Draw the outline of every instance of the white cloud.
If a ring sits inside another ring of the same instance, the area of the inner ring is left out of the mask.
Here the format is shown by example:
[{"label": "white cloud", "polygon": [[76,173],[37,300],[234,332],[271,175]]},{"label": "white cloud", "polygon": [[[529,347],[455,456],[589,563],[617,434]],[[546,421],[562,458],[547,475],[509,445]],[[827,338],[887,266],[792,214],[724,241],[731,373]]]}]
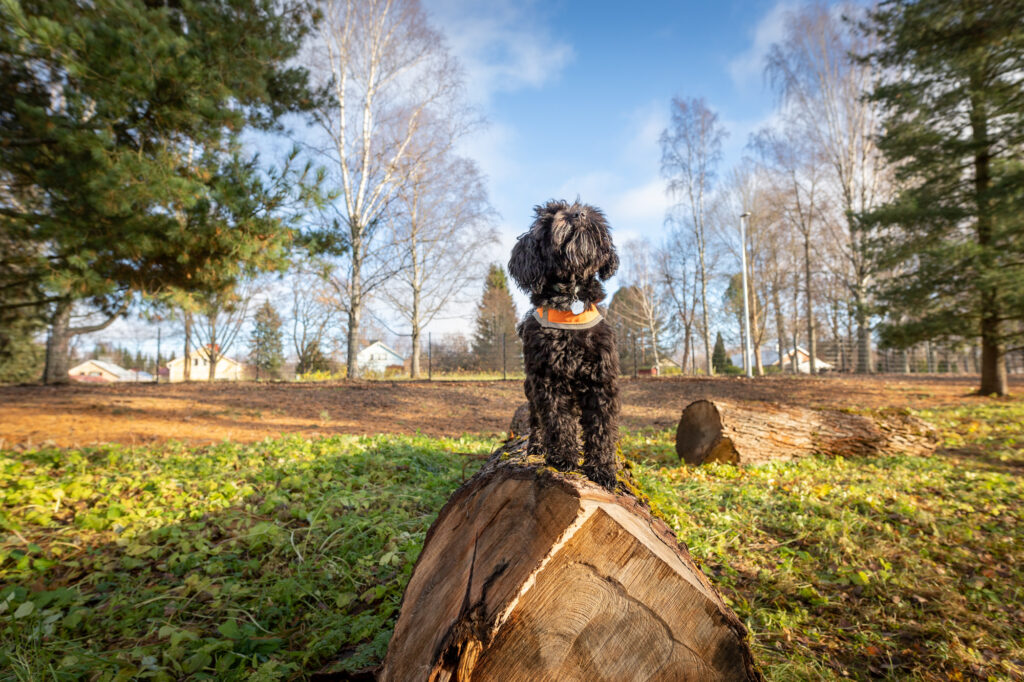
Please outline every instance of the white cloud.
[{"label": "white cloud", "polygon": [[628,188],[613,197],[608,204],[606,211],[614,226],[617,222],[622,228],[631,229],[648,233],[659,230],[670,205],[670,201],[665,191],[665,182],[659,177],[654,177],[641,185]]},{"label": "white cloud", "polygon": [[734,85],[739,88],[753,84],[763,74],[765,58],[772,45],[782,40],[785,30],[786,17],[794,8],[794,3],[787,0],[781,0],[762,17],[752,31],[752,42],[749,47],[729,62],[728,70]]},{"label": "white cloud", "polygon": [[669,111],[668,102],[658,101],[649,103],[634,110],[628,118],[628,128],[634,131],[623,152],[623,159],[628,162],[640,165],[645,168],[658,167],[660,163],[661,150],[659,140],[661,133],[669,126]]},{"label": "white cloud", "polygon": [[537,3],[496,0],[481,3],[475,0],[428,0],[427,6],[434,24],[443,31],[455,55],[460,59],[466,72],[466,84],[470,100],[479,104],[486,103],[494,93],[515,91],[526,88],[537,88],[557,79],[563,69],[573,58],[572,46],[557,37],[545,24]]},{"label": "white cloud", "polygon": [[666,211],[671,204],[664,190],[664,181],[656,175],[639,184],[630,184],[625,178],[610,172],[600,171],[570,179],[559,190],[559,196],[571,200],[579,194],[582,201],[598,206],[604,211],[614,231],[616,243],[622,243],[636,237],[646,237],[658,242]]}]

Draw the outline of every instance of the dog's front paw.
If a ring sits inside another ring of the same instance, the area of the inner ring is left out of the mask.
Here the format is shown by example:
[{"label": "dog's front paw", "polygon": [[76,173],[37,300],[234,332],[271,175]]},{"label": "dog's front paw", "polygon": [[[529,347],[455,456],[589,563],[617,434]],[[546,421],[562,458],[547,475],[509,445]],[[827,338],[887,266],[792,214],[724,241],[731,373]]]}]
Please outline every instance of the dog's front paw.
[{"label": "dog's front paw", "polygon": [[584,465],[582,472],[592,481],[613,492],[617,481],[617,474],[615,466],[604,466]]},{"label": "dog's front paw", "polygon": [[545,459],[546,464],[562,472],[570,471],[576,468],[577,462],[570,458],[565,456],[553,454],[549,452],[546,456]]}]

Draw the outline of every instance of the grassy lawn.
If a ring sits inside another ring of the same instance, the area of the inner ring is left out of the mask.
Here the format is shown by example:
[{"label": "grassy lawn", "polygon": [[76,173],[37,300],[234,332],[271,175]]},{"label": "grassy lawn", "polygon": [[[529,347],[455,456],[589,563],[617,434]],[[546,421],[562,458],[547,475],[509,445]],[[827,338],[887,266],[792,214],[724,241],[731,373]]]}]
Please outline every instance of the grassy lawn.
[{"label": "grassy lawn", "polygon": [[[401,595],[427,528],[451,491],[475,471],[494,440],[378,436],[277,440],[247,445],[128,447],[0,453],[0,679],[288,679],[300,671],[359,669],[379,662],[385,651]],[[769,679],[883,678],[892,680],[1019,679],[1024,669],[1024,403],[980,400],[963,407],[922,414],[944,433],[944,448],[932,458],[818,459],[739,470],[722,466],[692,470],[676,467],[669,432],[626,433],[621,444],[646,492],[752,631],[755,650]]]}]

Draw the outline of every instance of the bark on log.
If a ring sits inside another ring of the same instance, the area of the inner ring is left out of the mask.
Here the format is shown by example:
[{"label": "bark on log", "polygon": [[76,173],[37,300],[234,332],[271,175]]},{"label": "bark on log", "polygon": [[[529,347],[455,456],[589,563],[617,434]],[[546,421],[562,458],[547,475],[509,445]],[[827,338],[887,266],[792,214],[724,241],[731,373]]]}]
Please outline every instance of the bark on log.
[{"label": "bark on log", "polygon": [[896,413],[873,416],[858,415],[834,410],[822,410],[765,403],[697,400],[685,408],[677,428],[676,449],[681,460],[694,466],[713,461],[743,464],[792,459],[817,453],[847,457],[889,453],[926,454],[935,448],[934,430],[916,418]]},{"label": "bark on log", "polygon": [[485,467],[450,498],[432,527],[403,598],[401,611],[380,676],[381,681],[499,681],[759,680],[743,625],[723,601],[664,522],[652,516],[646,504],[628,491],[631,486],[627,472],[614,495],[579,475],[559,473],[526,455],[527,437],[512,438],[492,455]]}]

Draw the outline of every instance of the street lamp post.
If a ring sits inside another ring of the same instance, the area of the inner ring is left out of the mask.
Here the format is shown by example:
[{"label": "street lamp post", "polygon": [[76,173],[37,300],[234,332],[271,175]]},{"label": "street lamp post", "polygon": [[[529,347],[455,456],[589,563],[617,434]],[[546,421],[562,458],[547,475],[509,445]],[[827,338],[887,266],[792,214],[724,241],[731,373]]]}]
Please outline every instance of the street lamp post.
[{"label": "street lamp post", "polygon": [[741,271],[743,303],[744,351],[744,365],[747,378],[753,378],[752,365],[752,357],[749,314],[746,251],[746,219],[750,216],[750,212],[744,212],[740,217],[741,251]]}]

